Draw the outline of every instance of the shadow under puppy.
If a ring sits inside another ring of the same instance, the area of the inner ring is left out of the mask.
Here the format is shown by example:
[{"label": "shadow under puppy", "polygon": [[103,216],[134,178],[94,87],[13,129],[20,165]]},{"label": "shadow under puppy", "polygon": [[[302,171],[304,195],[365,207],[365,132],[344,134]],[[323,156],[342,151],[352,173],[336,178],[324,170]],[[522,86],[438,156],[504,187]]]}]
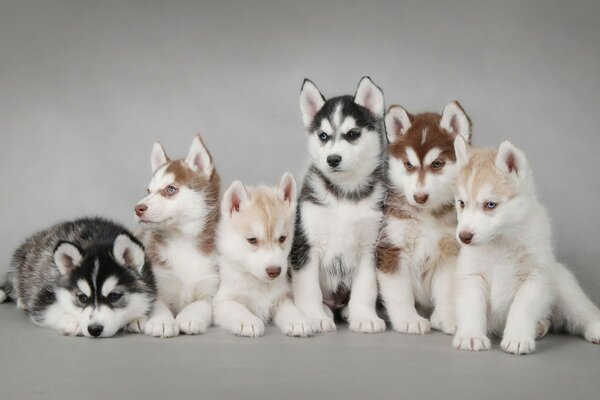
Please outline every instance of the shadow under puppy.
[{"label": "shadow under puppy", "polygon": [[57,224],[30,237],[17,249],[13,257],[7,281],[0,291],[0,302],[9,299],[17,302],[17,307],[28,312],[34,323],[61,331],[64,335],[95,337],[111,337],[129,323],[148,314],[152,308],[156,294],[155,283],[151,267],[146,261],[143,246],[123,226],[101,218],[82,218],[74,221]]},{"label": "shadow under puppy", "polygon": [[292,175],[286,172],[276,188],[266,187],[244,187],[240,181],[234,182],[224,195],[221,212],[222,216],[218,232],[218,247],[221,281],[214,302],[215,324],[240,336],[257,337],[264,335],[265,323],[272,321],[285,335],[305,337],[313,335],[314,331],[306,318],[294,305],[288,278],[288,257],[291,247],[293,235],[295,210],[296,184]]}]

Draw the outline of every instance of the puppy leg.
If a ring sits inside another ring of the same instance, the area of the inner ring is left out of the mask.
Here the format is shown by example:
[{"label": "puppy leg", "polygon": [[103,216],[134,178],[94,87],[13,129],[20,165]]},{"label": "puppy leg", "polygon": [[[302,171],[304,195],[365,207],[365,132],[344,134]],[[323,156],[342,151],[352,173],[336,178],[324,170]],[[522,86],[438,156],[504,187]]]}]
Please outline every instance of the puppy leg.
[{"label": "puppy leg", "polygon": [[455,277],[454,264],[445,264],[439,266],[433,277],[432,284],[432,295],[435,308],[430,318],[431,325],[434,329],[439,330],[447,334],[452,335],[456,332],[456,323],[454,305],[455,307],[455,284],[454,279]]},{"label": "puppy leg", "polygon": [[319,274],[319,258],[312,251],[309,260],[301,269],[292,271],[292,291],[296,305],[304,315],[311,320],[312,325],[320,332],[325,332],[334,331],[336,328],[334,321],[324,310],[323,297],[320,285]]},{"label": "puppy leg", "polygon": [[179,327],[174,318],[173,315],[169,309],[162,301],[158,300],[156,302],[148,320],[145,325],[144,332],[149,336],[165,338],[174,337],[179,334]]},{"label": "puppy leg", "polygon": [[280,302],[274,312],[273,323],[280,328],[283,333],[289,336],[302,337],[312,336],[314,332],[310,322],[295,305],[292,300],[291,295],[286,295]]},{"label": "puppy leg", "polygon": [[552,303],[551,286],[545,281],[537,277],[529,277],[521,286],[515,295],[508,314],[506,325],[501,343],[501,347],[507,352],[519,355],[531,353],[535,350],[535,339],[537,335],[537,326],[538,322],[544,319],[550,312]]},{"label": "puppy leg", "polygon": [[265,327],[264,322],[249,311],[247,307],[235,301],[219,301],[214,304],[214,318],[215,324],[224,328],[239,336],[248,337],[258,337],[264,335]]},{"label": "puppy leg", "polygon": [[457,330],[453,340],[453,346],[458,350],[478,351],[489,350],[492,344],[487,336],[487,313],[488,289],[483,276],[476,274],[469,274],[464,276],[459,276],[457,280],[456,312],[457,322]]},{"label": "puppy leg", "polygon": [[59,331],[68,336],[82,336],[83,334],[77,317],[65,310],[59,303],[55,303],[47,308],[43,314],[43,318],[41,321],[39,318],[33,319],[34,323],[44,326],[46,326]]},{"label": "puppy leg", "polygon": [[415,307],[415,300],[410,280],[410,273],[406,267],[399,266],[395,271],[389,272],[377,271],[380,293],[393,329],[401,333],[416,334],[424,334],[430,332],[430,324],[428,320],[420,316]]},{"label": "puppy leg", "polygon": [[212,307],[210,301],[206,300],[199,300],[189,304],[180,311],[175,320],[179,326],[180,333],[192,335],[205,333],[212,321]]},{"label": "puppy leg", "polygon": [[363,333],[376,333],[385,331],[385,322],[377,316],[376,309],[376,303],[378,291],[377,288],[376,267],[375,254],[371,251],[361,256],[357,270],[353,278],[350,299],[348,305],[348,320],[350,330]]}]

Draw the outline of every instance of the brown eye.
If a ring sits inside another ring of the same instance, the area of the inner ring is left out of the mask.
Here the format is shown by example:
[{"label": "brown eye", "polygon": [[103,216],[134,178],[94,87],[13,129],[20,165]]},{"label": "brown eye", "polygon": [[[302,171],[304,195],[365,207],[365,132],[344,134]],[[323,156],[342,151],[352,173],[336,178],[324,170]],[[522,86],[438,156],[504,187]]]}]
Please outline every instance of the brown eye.
[{"label": "brown eye", "polygon": [[458,200],[459,205],[461,209],[464,209],[465,205],[465,204],[462,200]]},{"label": "brown eye", "polygon": [[77,295],[78,299],[81,303],[86,303],[88,300],[88,296],[82,293],[81,292],[78,296]]},{"label": "brown eye", "polygon": [[414,168],[414,166],[408,161],[407,161],[403,164],[405,164],[406,169],[410,170]]},{"label": "brown eye", "polygon": [[167,196],[171,196],[175,195],[178,192],[178,188],[175,187],[170,185],[165,188],[165,194],[166,192]]},{"label": "brown eye", "polygon": [[431,167],[434,169],[438,169],[442,168],[445,164],[443,161],[439,160],[436,160],[432,162]]},{"label": "brown eye", "polygon": [[279,243],[284,243],[286,241],[287,237],[284,235],[283,235],[279,237]]},{"label": "brown eye", "polygon": [[253,244],[251,245],[256,245],[257,243],[257,238],[255,237],[249,237],[251,238],[247,238],[248,243]]}]

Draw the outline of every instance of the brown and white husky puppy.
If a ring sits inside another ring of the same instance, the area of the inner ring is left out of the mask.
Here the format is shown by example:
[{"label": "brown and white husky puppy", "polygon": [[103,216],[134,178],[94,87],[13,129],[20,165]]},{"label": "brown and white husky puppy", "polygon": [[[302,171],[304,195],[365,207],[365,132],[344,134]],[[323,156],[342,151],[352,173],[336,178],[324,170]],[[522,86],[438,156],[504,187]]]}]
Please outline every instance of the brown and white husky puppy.
[{"label": "brown and white husky puppy", "polygon": [[292,244],[296,201],[296,184],[292,175],[286,172],[277,187],[246,187],[239,181],[234,182],[224,195],[222,203],[222,217],[218,231],[218,248],[221,280],[219,288],[214,300],[215,324],[240,336],[256,337],[264,335],[265,323],[271,321],[285,334],[291,336],[311,336],[314,331],[306,317],[298,310],[294,304],[288,279],[288,258]]},{"label": "brown and white husky puppy", "polygon": [[[469,119],[458,102],[452,102],[444,108],[442,115],[435,113],[410,114],[398,105],[390,107],[385,118],[389,149],[389,174],[390,186],[385,207],[385,217],[378,248],[378,280],[381,296],[393,329],[402,333],[421,334],[429,332],[431,326],[450,335],[456,330],[453,306],[455,264],[459,246],[455,238],[456,214],[453,205],[455,179],[458,171],[453,144],[455,137],[460,136],[469,142],[471,134],[471,125]],[[425,318],[431,312],[431,322]]]},{"label": "brown and white husky puppy", "polygon": [[199,135],[194,138],[188,155],[185,159],[170,161],[160,143],[154,143],[151,159],[153,175],[148,187],[148,195],[135,206],[135,215],[143,229],[141,237],[152,263],[158,286],[158,300],[148,321],[141,321],[129,329],[144,331],[149,335],[159,337],[172,337],[180,333],[197,334],[205,332],[212,320],[212,299],[217,289],[219,281],[215,247],[215,232],[219,217],[218,199],[219,195],[219,178],[211,156]]}]

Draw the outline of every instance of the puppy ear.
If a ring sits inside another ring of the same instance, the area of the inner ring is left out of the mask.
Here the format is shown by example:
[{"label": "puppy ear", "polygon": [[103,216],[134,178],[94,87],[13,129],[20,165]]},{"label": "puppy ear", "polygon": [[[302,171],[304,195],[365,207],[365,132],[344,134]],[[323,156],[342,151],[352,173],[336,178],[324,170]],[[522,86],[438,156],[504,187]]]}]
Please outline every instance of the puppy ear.
[{"label": "puppy ear", "polygon": [[288,203],[288,205],[293,206],[296,200],[296,182],[292,174],[286,171],[283,175],[277,187],[278,192],[280,197],[283,201]]},{"label": "puppy ear", "polygon": [[232,216],[234,212],[239,212],[244,203],[248,201],[248,194],[246,189],[243,184],[239,181],[234,181],[224,194],[222,202],[222,211],[223,215]]},{"label": "puppy ear", "polygon": [[446,105],[442,113],[440,124],[442,128],[455,135],[459,135],[463,137],[467,143],[470,143],[471,137],[471,123],[469,118],[458,101],[454,101]]},{"label": "puppy ear", "polygon": [[385,125],[388,139],[389,143],[393,143],[397,141],[400,137],[400,136],[405,134],[411,126],[411,117],[404,108],[398,105],[392,105],[388,110],[385,117]]},{"label": "puppy ear", "polygon": [[163,147],[159,142],[155,142],[152,149],[151,158],[151,166],[153,174],[161,166],[166,163],[170,161],[170,160],[165,151]]},{"label": "puppy ear", "polygon": [[354,102],[368,109],[371,113],[377,117],[383,117],[384,111],[384,98],[382,90],[377,86],[373,82],[367,75],[360,80],[354,99]]},{"label": "puppy ear", "polygon": [[76,268],[80,266],[83,256],[81,250],[74,244],[70,242],[66,241],[59,242],[54,251],[54,255],[53,256],[55,265],[56,265],[60,273],[64,275]]},{"label": "puppy ear", "polygon": [[461,135],[457,135],[454,141],[454,148],[458,166],[463,167],[468,164],[469,158],[470,158],[469,149],[467,148],[467,144]]},{"label": "puppy ear", "polygon": [[116,261],[121,265],[135,269],[137,272],[141,272],[143,267],[145,264],[145,254],[144,249],[140,242],[125,233],[117,235],[113,245],[113,255]]},{"label": "puppy ear", "polygon": [[515,176],[522,180],[527,176],[528,168],[528,164],[524,153],[508,141],[504,141],[499,147],[495,162],[496,167],[504,172]]},{"label": "puppy ear", "polygon": [[210,177],[212,173],[214,168],[211,156],[204,144],[200,135],[198,133],[194,138],[188,154],[185,160],[186,164],[193,170],[197,172],[201,172]]},{"label": "puppy ear", "polygon": [[307,128],[310,126],[315,116],[325,103],[325,99],[313,82],[308,79],[305,79],[301,87],[300,100],[300,106],[304,123]]}]

